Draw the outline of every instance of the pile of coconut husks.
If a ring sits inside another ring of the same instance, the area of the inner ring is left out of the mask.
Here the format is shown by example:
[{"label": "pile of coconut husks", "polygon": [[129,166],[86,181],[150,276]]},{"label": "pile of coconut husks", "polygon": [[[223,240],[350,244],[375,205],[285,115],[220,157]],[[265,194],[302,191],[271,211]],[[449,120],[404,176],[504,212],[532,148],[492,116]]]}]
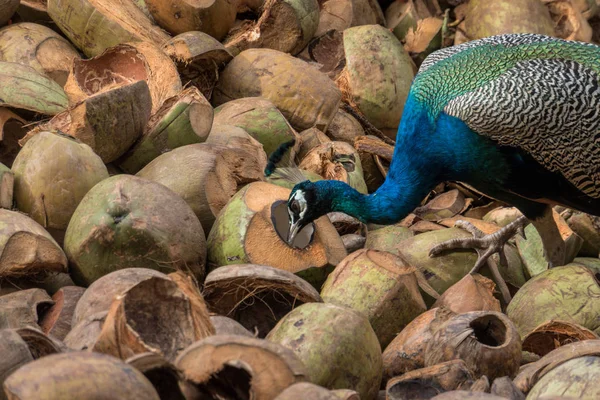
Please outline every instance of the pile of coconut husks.
[{"label": "pile of coconut husks", "polygon": [[[285,240],[288,228],[286,201],[299,173],[309,180],[343,180],[362,193],[373,193],[385,179],[393,151],[394,139],[411,83],[425,57],[435,50],[499,33],[530,32],[589,42],[600,41],[600,4],[592,0],[119,0],[1,0],[0,11],[0,399],[332,400],[600,398],[600,224],[590,215],[556,207],[554,215],[567,246],[569,264],[549,270],[538,232],[530,225],[505,246],[506,264],[492,258],[506,284],[496,286],[490,266],[468,275],[478,256],[474,250],[456,250],[431,258],[428,250],[445,240],[471,236],[454,222],[468,220],[485,233],[495,232],[519,216],[519,211],[454,183],[442,183],[405,219],[391,226],[366,225],[342,213],[331,213],[310,224],[290,247]],[[277,167],[282,173],[264,176],[269,155],[292,138],[296,142]]]}]

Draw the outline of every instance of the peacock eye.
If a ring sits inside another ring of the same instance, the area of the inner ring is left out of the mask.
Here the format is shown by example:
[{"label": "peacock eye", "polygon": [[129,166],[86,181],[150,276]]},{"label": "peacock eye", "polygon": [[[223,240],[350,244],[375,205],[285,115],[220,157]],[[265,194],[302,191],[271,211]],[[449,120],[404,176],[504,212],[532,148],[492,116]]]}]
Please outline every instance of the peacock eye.
[{"label": "peacock eye", "polygon": [[292,201],[290,205],[290,207],[291,211],[295,214],[299,214],[300,213],[300,209],[299,205],[297,201]]}]

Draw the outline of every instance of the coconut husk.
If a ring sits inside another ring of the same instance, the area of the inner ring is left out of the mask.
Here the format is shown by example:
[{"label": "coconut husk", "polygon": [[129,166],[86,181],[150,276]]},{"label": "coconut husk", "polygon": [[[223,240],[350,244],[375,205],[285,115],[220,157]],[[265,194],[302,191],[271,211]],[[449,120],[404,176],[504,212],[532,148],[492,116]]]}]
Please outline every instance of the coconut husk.
[{"label": "coconut husk", "polygon": [[505,376],[505,377],[496,378],[493,382],[491,386],[490,393],[491,394],[512,400],[525,400],[525,396],[516,386],[510,378]]},{"label": "coconut husk", "polygon": [[207,238],[208,252],[208,269],[212,270],[220,266],[235,264],[257,264],[271,266],[297,274],[319,289],[330,271],[347,255],[342,242],[335,229],[325,215],[303,229],[294,242],[293,247],[288,245],[284,238],[288,231],[289,218],[286,209],[286,202],[291,190],[264,182],[253,182],[238,191],[221,211]]},{"label": "coconut husk", "polygon": [[[208,315],[202,315],[206,310],[196,306],[197,302],[181,290],[173,280],[156,277],[151,277],[133,286],[125,292],[114,299],[109,310],[101,332],[93,347],[93,351],[108,354],[125,359],[137,354],[148,352],[156,353],[171,361],[175,359],[181,350],[195,342],[213,333]],[[201,326],[200,321],[206,324]]]},{"label": "coconut husk", "polygon": [[26,121],[6,108],[0,108],[0,162],[10,168],[16,156],[20,150],[19,140],[26,135],[27,131],[24,127]]},{"label": "coconut husk", "polygon": [[169,278],[176,283],[179,288],[189,299],[193,312],[192,314],[194,329],[199,337],[201,338],[215,334],[215,330],[209,317],[209,311],[199,287],[199,283],[191,276],[181,271],[177,271],[169,274]]},{"label": "coconut husk", "polygon": [[21,213],[5,209],[0,209],[0,220],[5,222],[0,230],[0,277],[45,276],[52,273],[67,271],[67,258],[58,244],[44,228],[32,219]]},{"label": "coconut husk", "polygon": [[488,213],[498,208],[502,207],[503,203],[496,201],[492,201],[486,204],[473,207],[467,210],[464,214],[465,217],[482,220]]},{"label": "coconut husk", "polygon": [[431,400],[487,400],[506,400],[505,398],[487,393],[462,390],[456,390],[439,394],[431,398]]},{"label": "coconut husk", "polygon": [[563,345],[579,341],[594,339],[599,339],[597,334],[586,328],[575,323],[562,321],[551,320],[543,323],[523,338],[523,350],[537,354],[540,356],[544,356],[553,350]]},{"label": "coconut husk", "polygon": [[18,63],[32,67],[38,72],[49,77],[63,87],[66,82],[73,59],[80,59],[79,53],[67,40],[51,29],[42,25],[24,22],[10,25],[0,30],[0,60]]},{"label": "coconut husk", "polygon": [[585,356],[572,359],[556,367],[538,380],[526,397],[533,399],[538,399],[556,398],[565,399],[588,398],[592,399],[600,397],[600,391],[597,385],[591,384],[600,378],[600,357],[594,356]]},{"label": "coconut husk", "polygon": [[215,335],[236,335],[250,337],[256,337],[242,325],[238,322],[231,318],[223,316],[218,315],[214,315],[210,317],[210,318],[215,330]]},{"label": "coconut husk", "polygon": [[146,81],[149,89],[152,102],[151,114],[156,113],[166,99],[176,96],[182,89],[182,84],[175,65],[159,46],[149,42],[131,42],[108,48],[100,54],[88,60],[74,60],[65,87],[65,91],[69,97],[69,104],[74,105],[93,95],[115,87],[125,86],[141,80]]},{"label": "coconut husk", "polygon": [[301,160],[314,148],[322,144],[327,143],[331,141],[323,132],[315,128],[310,128],[299,133],[301,141],[301,145],[297,157]]},{"label": "coconut husk", "polygon": [[50,335],[60,340],[64,339],[71,329],[71,323],[73,318],[73,314],[77,303],[85,291],[85,288],[74,286],[70,286],[62,288],[51,297],[54,303],[44,315],[40,322],[40,327],[45,334]]},{"label": "coconut husk", "polygon": [[155,353],[149,352],[135,355],[124,361],[144,374],[144,375],[152,384],[156,390],[161,400],[184,400],[188,398],[184,394],[193,389],[189,383],[185,381],[182,374],[174,365]]},{"label": "coconut husk", "polygon": [[246,138],[237,142],[246,144],[244,148],[233,148],[203,143],[183,146],[159,156],[138,172],[137,176],[162,184],[183,198],[191,208],[200,221],[205,232],[210,232],[216,217],[221,210],[240,188],[248,183],[261,180],[266,163],[266,156],[262,150],[258,151],[259,144],[246,134]]},{"label": "coconut husk", "polygon": [[343,45],[343,36],[340,30],[329,30],[320,35],[313,38],[305,49],[298,57],[310,63],[324,73],[334,80],[338,77],[346,63]]},{"label": "coconut husk", "polygon": [[197,88],[193,86],[164,101],[162,105],[152,116],[148,122],[141,137],[137,141],[117,162],[120,168],[124,171],[132,174],[136,173],[151,161],[162,154],[185,145],[204,142],[210,133],[213,121],[213,109],[211,105]]},{"label": "coconut husk", "polygon": [[444,226],[438,224],[433,222],[429,221],[420,220],[411,225],[409,229],[412,232],[416,235],[427,232],[432,231],[445,229]]},{"label": "coconut husk", "polygon": [[496,225],[500,227],[503,227],[509,224],[521,216],[523,214],[515,207],[499,207],[491,210],[487,213],[481,218],[483,221],[491,223]]},{"label": "coconut husk", "polygon": [[449,218],[453,217],[458,214],[462,214],[470,205],[473,201],[470,199],[466,199],[458,190],[454,189],[443,193],[437,196],[424,205],[414,210],[413,213],[425,221],[433,221],[437,222]]},{"label": "coconut husk", "polygon": [[373,250],[362,249],[351,254],[340,263],[329,276],[322,287],[321,294],[325,302],[351,308],[364,314],[368,319],[380,342],[382,348],[386,347],[390,342],[406,325],[420,314],[426,311],[427,307],[419,290],[419,284],[426,279],[420,278],[416,269],[408,265],[400,258],[392,254]]},{"label": "coconut husk", "polygon": [[413,237],[414,233],[408,228],[396,224],[394,225],[390,225],[379,229],[373,230],[372,229],[367,232],[365,247],[376,250],[388,252],[399,256],[399,252],[396,246],[399,241]]},{"label": "coconut husk", "polygon": [[[91,148],[69,136],[58,133],[43,131],[30,138],[25,144],[15,159],[12,168],[15,175],[15,202],[20,211],[27,213],[34,220],[52,233],[59,231],[54,237],[61,238],[75,210],[86,193],[95,185],[108,177],[107,169],[99,156],[93,152]],[[56,185],[56,180],[60,180],[61,185]]]},{"label": "coconut husk", "polygon": [[108,311],[101,311],[101,312],[88,316],[88,317],[76,324],[72,323],[72,328],[64,339],[65,345],[70,349],[76,351],[91,350],[101,333]]},{"label": "coconut husk", "polygon": [[[23,340],[19,334],[13,329],[2,329],[0,332],[0,352],[3,356],[0,362],[0,386],[4,383],[5,379],[21,366],[33,361],[33,358],[26,343]],[[0,400],[6,400],[7,398],[5,393],[3,390],[0,394]]]},{"label": "coconut husk", "polygon": [[581,10],[575,3],[570,0],[544,0],[550,12],[551,17],[555,24],[555,31],[557,36],[566,40],[570,40],[590,42],[592,38],[593,32],[591,27]]},{"label": "coconut husk", "polygon": [[63,272],[54,273],[24,275],[16,278],[10,277],[0,279],[0,296],[22,290],[36,288],[45,290],[49,295],[53,295],[64,286],[74,286],[74,284],[67,273]]},{"label": "coconut husk", "polygon": [[49,16],[47,12],[47,0],[20,0],[20,4],[17,10],[17,15],[24,21],[29,22],[33,22],[45,25],[50,27],[58,33],[60,33],[60,29],[54,24],[52,20]]},{"label": "coconut husk", "polygon": [[242,264],[221,267],[214,270],[206,276],[203,292],[211,312],[231,317],[242,324],[248,331],[257,332],[258,338],[264,338],[280,319],[294,308],[308,302],[322,302],[320,295],[309,283],[287,271],[266,266]]},{"label": "coconut husk", "polygon": [[5,391],[10,399],[28,400],[35,399],[79,398],[93,393],[94,398],[122,398],[158,400],[159,397],[152,385],[138,370],[115,358],[106,355],[88,352],[71,352],[49,355],[24,365],[5,380],[4,387]]},{"label": "coconut husk", "polygon": [[334,30],[342,33],[344,30],[353,26],[385,24],[384,16],[379,3],[374,1],[364,0],[326,0],[320,3],[321,11],[320,11],[318,27],[314,36],[317,37],[322,35],[329,31]]},{"label": "coconut husk", "polygon": [[[354,145],[356,138],[365,134],[364,130],[359,122],[351,115],[342,109],[339,108],[325,133],[332,140],[345,142]],[[362,153],[358,148],[359,154]]]},{"label": "coconut husk", "polygon": [[206,251],[204,230],[192,210],[182,198],[164,186],[149,180],[129,175],[118,175],[106,179],[94,186],[86,195],[73,215],[66,232],[64,248],[70,263],[70,272],[75,282],[81,286],[87,286],[102,276],[119,269],[137,267],[155,269],[168,273],[179,270],[187,271],[193,274],[201,281],[204,274],[205,257]]},{"label": "coconut husk", "polygon": [[286,388],[295,383],[307,380],[307,372],[301,361],[295,356],[293,352],[282,346],[265,340],[232,335],[220,335],[206,338],[186,348],[179,356],[175,362],[176,367],[182,371],[186,379],[195,384],[198,391],[206,396],[229,398],[238,397],[234,393],[241,393],[246,398],[252,398],[257,400],[274,398]]},{"label": "coconut husk", "polygon": [[53,300],[50,297],[43,289],[29,289],[5,295],[0,297],[0,329],[15,329],[30,326],[39,329],[38,322],[42,313],[54,304]]},{"label": "coconut husk", "polygon": [[260,15],[256,22],[248,21],[230,32],[224,43],[225,47],[233,54],[237,54],[249,48],[268,48],[295,55],[305,48],[309,41],[315,34],[319,21],[319,3],[315,0],[266,0],[260,8]]},{"label": "coconut husk", "polygon": [[206,2],[191,2],[184,0],[176,0],[167,2],[160,0],[145,0],[148,8],[152,16],[157,23],[172,34],[176,35],[190,31],[201,31],[221,41],[234,25],[235,21],[237,5],[236,2],[231,2],[224,0],[210,0]]},{"label": "coconut husk", "polygon": [[309,398],[313,400],[338,400],[341,398],[330,391],[320,386],[307,382],[301,382],[292,385],[287,388],[276,397],[275,400],[295,400],[301,398]]},{"label": "coconut husk", "polygon": [[502,313],[490,311],[475,311],[457,315],[444,322],[434,333],[425,350],[425,366],[429,366],[457,358],[463,359],[472,372],[475,378],[479,378],[484,375],[492,380],[497,377],[508,376],[512,378],[517,374],[520,365],[521,351],[521,341],[516,326]]},{"label": "coconut husk", "polygon": [[477,379],[471,386],[469,389],[472,392],[486,393],[490,391],[490,384],[488,379],[487,376],[483,375]]},{"label": "coconut husk", "polygon": [[11,18],[17,10],[19,6],[19,0],[7,0],[2,2],[2,4],[0,7],[0,26],[2,26],[9,22]]},{"label": "coconut husk", "polygon": [[214,91],[212,100],[213,104],[217,106],[232,100],[247,97],[265,97],[275,105],[294,128],[300,131],[312,127],[325,131],[330,123],[338,108],[341,100],[341,93],[335,85],[326,75],[311,67],[305,62],[280,51],[269,49],[249,49],[242,52],[231,61],[224,70]]},{"label": "coconut husk", "polygon": [[392,31],[399,40],[404,40],[410,30],[415,30],[420,19],[431,17],[431,15],[425,7],[425,13],[419,13],[423,7],[419,8],[417,6],[413,0],[409,0],[405,2],[393,2],[385,9],[385,15],[386,27]]},{"label": "coconut husk", "polygon": [[111,47],[128,42],[149,42],[160,46],[170,38],[168,34],[156,27],[134,3],[134,1],[107,0],[49,0],[47,10],[48,14],[70,41],[78,47],[87,57],[95,57]]},{"label": "coconut husk", "polygon": [[366,225],[359,220],[353,217],[341,212],[331,212],[327,214],[329,219],[336,229],[339,235],[353,234],[366,235],[367,231]]},{"label": "coconut husk", "polygon": [[315,147],[307,153],[299,165],[300,168],[319,175],[325,179],[338,180],[347,183],[361,193],[366,194],[368,190],[364,181],[362,167],[358,154],[350,144],[343,142],[337,142],[329,141]]},{"label": "coconut husk", "polygon": [[341,236],[341,238],[343,243],[346,250],[348,254],[350,254],[358,250],[363,249],[366,242],[366,238],[364,236],[355,234],[349,234]]},{"label": "coconut husk", "polygon": [[[379,152],[375,153],[368,149],[364,150],[359,143],[363,144],[363,137],[356,137],[353,143],[360,157],[363,168],[364,176],[369,192],[371,193],[375,192],[384,181],[387,174],[387,170],[386,165],[389,165],[389,162],[382,158]],[[363,136],[370,141],[376,141],[377,145],[384,144],[384,142],[372,135]]]},{"label": "coconut husk", "polygon": [[479,274],[468,274],[458,282],[445,291],[439,299],[434,303],[433,307],[445,307],[458,314],[473,311],[491,311],[502,312],[500,303],[494,296],[495,285],[493,281]]},{"label": "coconut husk", "polygon": [[[377,395],[382,376],[381,361],[381,349],[376,335],[365,316],[361,313],[348,308],[326,303],[307,303],[294,309],[281,320],[267,336],[268,340],[282,345],[292,350],[304,364],[308,370],[308,381],[329,389],[341,387],[357,391],[361,398],[372,399]],[[338,321],[344,325],[343,329],[338,326]]]},{"label": "coconut husk", "polygon": [[189,83],[198,88],[207,99],[211,98],[213,89],[217,82],[220,72],[223,68],[234,56],[218,41],[212,37],[200,31],[190,31],[178,35],[167,42],[162,47],[163,51],[175,62],[180,76],[185,87]]},{"label": "coconut husk", "polygon": [[12,209],[13,205],[14,181],[14,175],[10,169],[5,165],[0,163],[0,208],[8,209]]},{"label": "coconut husk", "polygon": [[52,354],[56,354],[68,351],[68,348],[59,340],[52,336],[47,335],[40,330],[32,326],[17,328],[16,331],[27,345],[31,354],[35,360]]},{"label": "coconut husk", "polygon": [[434,331],[444,322],[449,318],[456,314],[445,308],[432,308],[412,320],[392,341],[385,349],[383,353],[383,383],[392,378],[420,368],[424,368],[424,354],[426,346],[431,339]]},{"label": "coconut husk", "polygon": [[579,257],[597,257],[600,252],[600,229],[597,228],[597,218],[588,214],[568,209],[560,213],[561,217],[563,217],[573,232],[583,239],[583,243],[577,255]]}]

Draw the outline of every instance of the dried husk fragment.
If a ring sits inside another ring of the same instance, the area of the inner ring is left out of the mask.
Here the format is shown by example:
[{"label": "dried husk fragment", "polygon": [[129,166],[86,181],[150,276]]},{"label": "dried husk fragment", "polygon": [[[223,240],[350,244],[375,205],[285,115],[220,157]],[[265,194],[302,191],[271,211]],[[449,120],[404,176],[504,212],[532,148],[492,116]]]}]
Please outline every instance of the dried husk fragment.
[{"label": "dried husk fragment", "polygon": [[[194,306],[194,300],[181,290],[174,280],[157,277],[152,277],[135,285],[114,299],[109,310],[100,335],[93,347],[93,351],[108,354],[125,359],[137,354],[148,352],[156,353],[168,360],[173,361],[184,348],[214,332],[207,314],[198,316],[207,310]],[[201,326],[198,321],[204,321],[205,325]]]},{"label": "dried husk fragment", "polygon": [[550,396],[559,396],[568,398],[591,399],[600,397],[600,387],[596,384],[600,378],[600,357],[596,356],[584,356],[569,360],[551,370],[539,379],[528,394],[527,398],[533,400],[544,399]]},{"label": "dried husk fragment", "polygon": [[14,175],[10,168],[0,163],[0,208],[9,209],[13,209],[14,179]]},{"label": "dried husk fragment", "polygon": [[348,308],[326,303],[307,303],[294,309],[281,320],[268,335],[267,339],[291,349],[302,361],[308,370],[309,381],[329,389],[350,389],[359,392],[361,399],[374,400],[378,393],[382,372],[381,349],[376,335],[365,316],[361,313]]},{"label": "dried husk fragment", "polygon": [[313,37],[319,24],[319,3],[315,0],[268,0],[263,3],[260,16],[256,22],[249,21],[231,32],[224,44],[231,53],[238,54],[242,51],[251,48],[268,48],[295,55],[305,48],[308,43]]},{"label": "dried husk fragment", "polygon": [[397,129],[414,74],[412,62],[399,40],[387,29],[379,25],[366,25],[346,29],[343,34],[343,42],[346,59],[346,66],[336,82],[342,93],[343,99],[350,104],[354,104],[374,126],[391,138],[395,138]]},{"label": "dried husk fragment", "polygon": [[77,303],[85,291],[85,288],[74,286],[68,286],[62,288],[51,297],[54,303],[46,312],[40,322],[40,327],[45,334],[50,335],[60,340],[64,339],[71,329],[71,323],[73,319],[73,314]]},{"label": "dried husk fragment", "polygon": [[220,72],[223,68],[234,56],[217,40],[209,35],[199,31],[190,31],[177,35],[162,46],[163,51],[174,61],[185,87],[190,83],[199,89],[207,99],[211,98],[213,89],[217,82]]},{"label": "dried husk fragment", "polygon": [[568,265],[552,268],[530,279],[514,296],[507,308],[506,312],[509,317],[516,325],[521,336],[524,337],[545,321],[556,320],[578,324],[597,333],[600,331],[600,321],[597,317],[600,310],[600,286],[593,272],[585,266],[576,264],[568,264]]},{"label": "dried husk fragment", "polygon": [[110,47],[129,42],[139,42],[146,41],[160,46],[171,37],[168,34],[152,24],[142,11],[132,1],[110,0],[48,0],[47,12],[52,19],[59,27],[71,42],[77,46],[86,56],[91,57],[97,56]]},{"label": "dried husk fragment", "polygon": [[170,1],[156,0],[145,0],[147,7],[155,21],[162,27],[172,34],[176,35],[190,31],[201,31],[213,37],[218,40],[222,40],[233,26],[235,21],[237,6],[237,2],[226,0],[210,0],[206,1],[174,0]]},{"label": "dried husk fragment", "polygon": [[454,359],[463,359],[476,379],[485,374],[491,381],[497,377],[508,376],[512,378],[517,374],[520,365],[521,353],[521,341],[516,326],[502,313],[490,311],[475,311],[457,315],[449,319],[435,331],[425,350],[425,365],[430,366],[442,362]]},{"label": "dried husk fragment", "polygon": [[463,196],[458,190],[454,189],[443,193],[435,197],[424,205],[414,210],[413,213],[423,220],[430,221],[439,221],[443,219],[450,218],[465,211],[472,201],[470,201]]},{"label": "dried husk fragment", "polygon": [[54,304],[53,300],[50,297],[43,289],[28,289],[5,295],[0,297],[0,329],[15,329],[25,327],[30,327],[39,328],[38,323],[42,313]]},{"label": "dried husk fragment", "polygon": [[122,294],[138,283],[151,277],[160,277],[165,278],[168,276],[154,269],[142,268],[124,268],[105,275],[92,283],[85,291],[77,303],[72,315],[72,326],[76,325],[95,314],[108,311],[115,297]]},{"label": "dried husk fragment", "polygon": [[208,398],[215,398],[219,395],[223,398],[244,398],[260,400],[273,399],[286,388],[294,383],[307,381],[307,372],[305,366],[294,353],[283,346],[265,340],[232,335],[220,335],[206,338],[191,345],[182,352],[175,362],[176,367],[182,371],[186,379],[195,384],[198,392],[203,394]]},{"label": "dried husk fragment", "polygon": [[70,398],[84,398],[92,400],[97,400],[111,398],[125,398],[135,400],[159,400],[159,396],[148,379],[139,371],[116,358],[102,354],[87,352],[70,352],[50,355],[31,362],[22,366],[4,381],[4,388],[10,400],[56,400]]},{"label": "dried husk fragment", "polygon": [[212,103],[217,106],[232,100],[245,97],[264,97],[271,101],[281,112],[295,129],[300,131],[312,127],[325,131],[336,113],[341,99],[341,93],[334,83],[325,75],[301,60],[279,51],[270,49],[249,49],[242,52],[233,59],[223,71],[213,94]]},{"label": "dried husk fragment", "polygon": [[445,291],[438,300],[434,303],[433,307],[439,307],[443,306],[458,314],[473,311],[491,311],[502,312],[500,303],[494,296],[495,285],[493,281],[477,273],[466,275],[458,282]]},{"label": "dried husk fragment", "polygon": [[204,232],[210,232],[216,217],[222,209],[241,187],[248,183],[262,180],[266,163],[266,156],[262,150],[257,151],[258,143],[246,133],[246,138],[241,139],[237,142],[245,147],[232,148],[204,143],[183,146],[161,155],[152,161],[137,173],[139,177],[159,183],[170,189],[186,201],[202,224]]},{"label": "dried husk fragment", "polygon": [[179,270],[188,271],[201,280],[204,274],[205,257],[206,253],[205,236],[202,226],[190,207],[182,198],[164,186],[149,180],[129,175],[116,175],[104,180],[92,188],[83,199],[75,211],[65,234],[65,251],[70,261],[70,272],[76,285],[87,286],[99,278],[118,269],[138,267],[155,269],[167,273]]},{"label": "dried husk fragment", "polygon": [[433,308],[423,313],[411,321],[392,341],[385,349],[383,353],[383,381],[386,381],[394,377],[425,366],[424,358],[425,349],[432,337],[435,330],[444,322],[449,318],[456,314],[451,311],[442,307]]},{"label": "dried husk fragment", "polygon": [[21,148],[18,141],[26,135],[27,130],[24,126],[26,121],[8,109],[0,107],[0,162],[10,168],[12,165],[14,160]]},{"label": "dried husk fragment", "polygon": [[236,335],[250,337],[254,337],[254,335],[238,322],[231,318],[219,315],[214,315],[209,318],[215,329],[215,335]]},{"label": "dried husk fragment", "polygon": [[386,389],[387,399],[391,400],[418,399],[429,399],[441,393],[452,390],[469,389],[474,380],[471,372],[463,360],[457,359],[412,371],[391,379],[387,382]]},{"label": "dried husk fragment", "polygon": [[[5,379],[21,366],[34,360],[26,343],[23,340],[19,334],[13,329],[0,329],[0,354],[2,354],[2,358],[0,361],[0,387],[4,383]],[[0,393],[0,400],[7,400],[6,394],[3,389]]]},{"label": "dried husk fragment", "polygon": [[405,2],[393,2],[386,8],[385,13],[386,27],[392,31],[399,40],[403,40],[411,29],[413,30],[417,28],[418,21],[423,18],[431,17],[430,12],[423,13],[419,13],[420,9],[415,4],[414,0],[409,0]]},{"label": "dried husk fragment", "polygon": [[427,307],[419,290],[419,277],[415,268],[408,265],[400,258],[390,253],[373,250],[361,249],[351,254],[342,261],[327,278],[321,290],[321,295],[325,302],[351,308],[364,314],[368,319],[379,340],[381,347],[385,348],[396,335],[410,322],[420,314],[426,311]]},{"label": "dried husk fragment", "polygon": [[125,43],[107,49],[95,57],[87,60],[74,60],[64,91],[69,95],[69,104],[74,105],[84,100],[90,96],[115,87],[128,85],[140,80],[146,80],[152,101],[151,115],[157,112],[165,100],[177,95],[182,89],[182,84],[175,65],[169,57],[159,46],[149,42],[134,42],[132,43]]},{"label": "dried husk fragment", "polygon": [[204,283],[203,294],[211,312],[231,317],[242,324],[245,328],[252,332],[257,332],[258,338],[264,338],[280,319],[294,308],[308,302],[322,302],[320,295],[310,284],[290,272],[268,266],[243,264],[219,267],[208,274]]},{"label": "dried husk fragment", "polygon": [[599,221],[598,217],[592,216],[588,214],[571,210],[566,210],[560,214],[565,220],[571,229],[584,240],[581,248],[578,253],[578,257],[597,257],[600,253],[600,234]]},{"label": "dried husk fragment", "polygon": [[11,62],[0,61],[0,79],[4,84],[0,87],[0,98],[3,106],[26,110],[41,114],[50,116],[55,115],[66,110],[68,106],[68,99],[66,94],[62,87],[53,80],[40,73],[30,66]]},{"label": "dried husk fragment", "polygon": [[543,356],[547,354],[551,351],[565,344],[584,340],[599,339],[598,335],[586,328],[577,324],[570,322],[552,320],[541,324],[523,338],[522,346],[523,350]]},{"label": "dried husk fragment", "polygon": [[[265,98],[257,97],[248,97],[233,100],[221,105],[214,110],[214,126],[227,125],[232,125],[243,129],[254,138],[263,145],[264,151],[269,155],[275,151],[281,144],[296,138],[296,133],[279,110],[272,102]],[[292,148],[292,156],[297,150]]]},{"label": "dried husk fragment", "polygon": [[5,209],[0,209],[0,277],[45,276],[51,273],[62,272],[67,272],[67,257],[59,245],[43,227],[32,219],[21,213]]},{"label": "dried husk fragment", "polygon": [[67,40],[51,29],[42,25],[24,22],[10,25],[0,30],[0,60],[18,63],[32,67],[38,72],[46,75],[63,87],[66,82],[73,59],[79,59],[80,55],[77,51]]},{"label": "dried husk fragment", "polygon": [[284,237],[288,231],[289,218],[286,209],[286,203],[291,190],[264,182],[253,182],[238,191],[221,211],[207,238],[208,254],[207,268],[212,270],[220,266],[235,264],[258,264],[271,266],[297,274],[319,289],[327,275],[347,254],[340,238],[327,216],[323,216],[303,229],[294,242],[294,247],[288,245]]},{"label": "dried husk fragment", "polygon": [[157,157],[174,149],[185,145],[204,142],[210,133],[213,121],[213,109],[211,105],[197,88],[193,86],[164,101],[162,105],[150,118],[143,134],[129,150],[126,154],[119,159],[118,164],[123,171],[133,174],[137,172]]},{"label": "dried husk fragment", "polygon": [[107,169],[99,156],[87,145],[71,137],[58,132],[43,131],[30,138],[25,144],[15,159],[12,168],[15,175],[15,188],[14,192],[16,204],[19,210],[26,213],[34,220],[52,233],[57,230],[56,237],[61,237],[66,229],[75,210],[87,192],[99,182],[109,177]]},{"label": "dried husk fragment", "polygon": [[362,167],[358,153],[349,143],[329,141],[313,148],[302,160],[299,166],[300,168],[317,174],[321,176],[325,179],[339,180],[347,183],[352,187],[361,193],[367,194],[367,187],[364,181]]},{"label": "dried husk fragment", "polygon": [[171,363],[159,355],[155,353],[148,352],[135,355],[124,361],[144,374],[144,375],[152,384],[156,390],[161,400],[183,400],[187,398],[183,393],[187,390],[193,390],[190,383],[184,380],[182,373]]},{"label": "dried husk fragment", "polygon": [[294,400],[302,398],[317,400],[337,400],[341,399],[329,390],[317,385],[307,382],[300,382],[292,385],[287,388],[277,396],[274,400]]}]

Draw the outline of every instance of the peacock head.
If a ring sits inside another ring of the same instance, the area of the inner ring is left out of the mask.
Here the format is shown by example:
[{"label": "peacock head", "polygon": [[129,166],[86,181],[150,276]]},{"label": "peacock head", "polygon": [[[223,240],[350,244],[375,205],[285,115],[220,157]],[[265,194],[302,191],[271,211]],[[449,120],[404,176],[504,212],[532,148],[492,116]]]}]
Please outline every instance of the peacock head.
[{"label": "peacock head", "polygon": [[331,204],[327,199],[320,187],[319,182],[311,182],[307,180],[295,185],[288,199],[289,228],[287,242],[292,243],[297,234],[307,225],[316,219],[330,212]]}]

